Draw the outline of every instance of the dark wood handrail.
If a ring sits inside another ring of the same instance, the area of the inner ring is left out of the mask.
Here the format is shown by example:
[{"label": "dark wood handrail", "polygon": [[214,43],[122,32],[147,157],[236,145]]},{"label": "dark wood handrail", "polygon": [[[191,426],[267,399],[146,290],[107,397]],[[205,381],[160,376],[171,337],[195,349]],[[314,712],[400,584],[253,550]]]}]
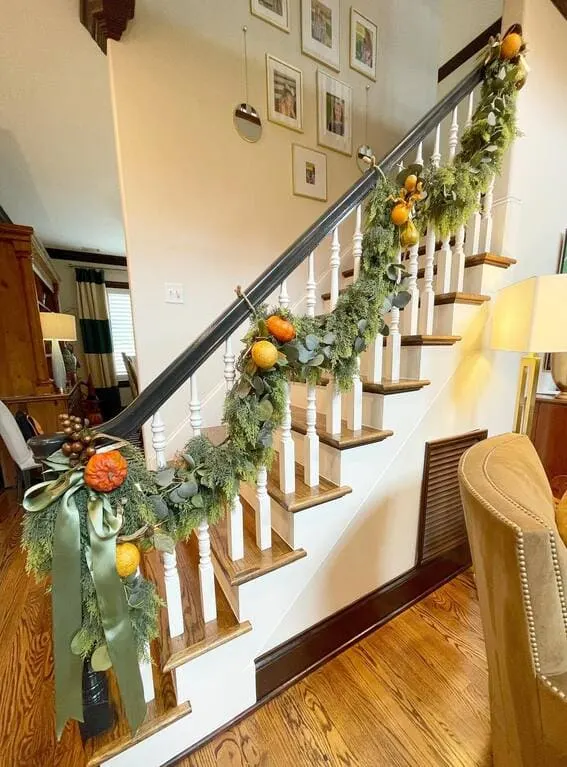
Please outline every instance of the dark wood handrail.
[{"label": "dark wood handrail", "polygon": [[[457,86],[429,111],[421,121],[412,128],[402,141],[381,160],[377,168],[369,169],[358,181],[321,215],[317,221],[303,234],[245,290],[252,305],[258,306],[292,273],[353,208],[367,196],[382,173],[386,174],[394,167],[450,113],[482,80],[483,67],[479,67],[464,78]],[[98,428],[102,431],[123,438],[137,431],[202,365],[226,339],[240,326],[250,313],[250,309],[244,300],[237,299],[184,351],[161,373],[117,416]]]}]

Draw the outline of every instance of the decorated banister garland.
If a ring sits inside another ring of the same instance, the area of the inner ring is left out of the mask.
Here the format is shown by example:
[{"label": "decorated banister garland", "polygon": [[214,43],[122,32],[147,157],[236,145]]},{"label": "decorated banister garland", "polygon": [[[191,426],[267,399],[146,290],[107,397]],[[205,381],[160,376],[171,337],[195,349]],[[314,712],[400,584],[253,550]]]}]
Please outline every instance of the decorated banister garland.
[{"label": "decorated banister garland", "polygon": [[67,718],[82,719],[81,672],[84,659],[89,657],[94,668],[114,667],[131,729],[135,731],[146,713],[137,661],[145,657],[148,642],[157,636],[160,601],[153,586],[138,573],[139,549],[171,550],[175,541],[186,539],[203,519],[215,524],[232,504],[241,481],[255,481],[259,468],[271,464],[273,431],[283,423],[287,381],[318,383],[324,373],[332,375],[342,391],[350,389],[358,358],[379,333],[389,335],[384,317],[395,306],[403,309],[410,296],[405,290],[406,272],[396,261],[397,253],[415,244],[428,226],[443,238],[465,224],[475,210],[516,134],[516,93],[526,80],[525,47],[517,24],[501,39],[491,39],[487,53],[480,101],[453,163],[439,167],[409,166],[393,181],[383,177],[372,192],[366,206],[361,268],[358,280],[344,291],[332,313],[318,317],[296,316],[284,309],[253,308],[252,321],[237,363],[239,379],[225,398],[223,419],[228,436],[216,446],[205,435],[193,438],[171,466],[156,473],[147,470],[142,456],[132,445],[94,434],[85,423],[68,417],[61,424],[69,439],[46,463],[48,480],[28,490],[24,499],[23,546],[27,553],[27,568],[39,578],[52,577],[57,731],[59,737]]}]

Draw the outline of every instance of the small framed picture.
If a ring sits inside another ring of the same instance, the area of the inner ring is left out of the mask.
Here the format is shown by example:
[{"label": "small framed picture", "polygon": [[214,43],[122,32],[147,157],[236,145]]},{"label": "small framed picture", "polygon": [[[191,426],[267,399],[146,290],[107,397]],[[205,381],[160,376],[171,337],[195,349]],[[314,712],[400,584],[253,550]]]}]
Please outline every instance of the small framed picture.
[{"label": "small framed picture", "polygon": [[294,195],[325,201],[327,200],[327,158],[325,154],[297,144],[292,144],[293,191]]},{"label": "small framed picture", "polygon": [[318,69],[317,78],[318,104],[318,143],[343,154],[352,155],[352,90],[350,86],[334,78]]},{"label": "small framed picture", "polygon": [[307,55],[325,64],[336,71],[340,70],[340,0],[301,0],[302,51]]},{"label": "small framed picture", "polygon": [[377,26],[371,21],[353,8],[351,8],[350,31],[350,67],[373,80],[376,80],[377,36],[378,35]]},{"label": "small framed picture", "polygon": [[251,13],[256,16],[289,33],[290,31],[289,6],[289,0],[250,0],[250,5]]},{"label": "small framed picture", "polygon": [[266,54],[268,105],[268,119],[273,122],[303,133],[303,76],[300,70],[268,54]]}]

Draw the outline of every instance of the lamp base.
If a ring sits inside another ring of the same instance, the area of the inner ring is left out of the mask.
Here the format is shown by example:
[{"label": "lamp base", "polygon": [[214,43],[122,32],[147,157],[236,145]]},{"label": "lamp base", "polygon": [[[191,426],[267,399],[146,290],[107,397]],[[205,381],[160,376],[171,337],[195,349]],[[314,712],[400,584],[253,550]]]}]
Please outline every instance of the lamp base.
[{"label": "lamp base", "polygon": [[520,366],[514,423],[514,433],[530,434],[532,426],[535,404],[536,393],[539,376],[541,361],[540,356],[533,354],[528,354],[522,357]]},{"label": "lamp base", "polygon": [[62,354],[59,340],[55,339],[51,339],[51,355],[54,385],[59,392],[63,392],[66,384],[66,371]]}]

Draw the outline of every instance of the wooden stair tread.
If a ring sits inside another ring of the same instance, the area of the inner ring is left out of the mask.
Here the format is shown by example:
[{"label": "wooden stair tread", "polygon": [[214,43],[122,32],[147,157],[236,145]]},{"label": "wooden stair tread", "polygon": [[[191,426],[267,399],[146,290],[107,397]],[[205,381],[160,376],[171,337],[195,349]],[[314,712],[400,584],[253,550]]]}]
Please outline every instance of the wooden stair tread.
[{"label": "wooden stair tread", "polygon": [[[329,301],[331,296],[330,292],[326,292],[320,295],[323,301]],[[339,291],[339,295],[343,295],[346,289],[347,288],[341,288]]]},{"label": "wooden stair tread", "polygon": [[466,305],[480,305],[490,300],[490,295],[472,294],[461,292],[449,292],[451,293],[440,294],[436,294],[434,301],[435,305],[461,304]]},{"label": "wooden stair tread", "polygon": [[[386,395],[417,391],[426,386],[430,385],[430,381],[426,379],[419,380],[411,379],[400,379],[394,382],[384,379],[380,382],[371,382],[363,379],[363,391],[367,393],[372,393]],[[320,385],[325,386],[329,383],[330,378],[323,376],[320,381]]]},{"label": "wooden stair tread", "polygon": [[401,337],[401,346],[450,346],[461,340],[461,336],[424,335],[410,335]]},{"label": "wooden stair tread", "polygon": [[241,498],[244,514],[244,557],[234,562],[230,558],[227,548],[227,527],[226,518],[210,528],[212,550],[217,562],[224,572],[228,580],[232,586],[238,586],[300,559],[306,556],[306,551],[302,549],[294,550],[272,529],[272,548],[262,551],[256,546],[255,523],[255,512],[245,500]]},{"label": "wooden stair tread", "polygon": [[155,690],[155,699],[147,704],[147,713],[145,721],[133,736],[130,732],[113,670],[108,673],[110,697],[115,706],[116,720],[113,729],[86,741],[85,748],[86,767],[95,767],[118,755],[130,747],[142,741],[181,718],[191,713],[191,705],[187,702],[177,705],[174,685],[170,673],[164,673],[154,664],[153,669],[153,675]]},{"label": "wooden stair tread", "polygon": [[466,257],[465,262],[465,267],[468,268],[485,264],[506,269],[517,263],[516,259],[511,258],[489,252],[486,252]]},{"label": "wooden stair tread", "polygon": [[417,391],[426,386],[430,385],[431,381],[424,379],[420,380],[406,379],[400,379],[397,381],[391,381],[383,380],[379,383],[375,383],[367,381],[363,381],[363,392],[372,393],[386,395],[410,392]]},{"label": "wooden stair tread", "polygon": [[339,486],[320,475],[319,485],[315,487],[309,487],[304,482],[304,468],[300,463],[295,463],[295,493],[286,494],[282,492],[279,485],[279,455],[276,453],[268,478],[268,491],[271,497],[289,512],[294,513],[316,506],[341,497],[352,492],[352,488],[345,486]]},{"label": "wooden stair tread", "polygon": [[[378,430],[364,425],[361,430],[355,432],[347,428],[346,422],[342,421],[342,429],[340,435],[331,435],[325,430],[326,424],[326,418],[324,413],[317,413],[317,421],[316,423],[317,433],[321,442],[337,449],[341,450],[382,441],[394,434],[389,430]],[[305,434],[307,429],[306,422],[306,413],[305,409],[295,406],[291,406],[292,420],[292,429],[300,433]]]},{"label": "wooden stair tread", "polygon": [[[198,543],[194,535],[187,541],[178,543],[176,551],[184,618],[184,634],[170,638],[168,628],[167,609],[163,608],[160,615],[161,625],[160,637],[164,637],[161,652],[161,663],[164,671],[169,671],[251,630],[251,624],[247,621],[239,624],[219,584],[215,582],[217,613],[217,620],[204,623],[202,613],[198,566],[199,562]],[[166,601],[164,574],[159,554],[155,551],[144,554],[144,568],[149,578],[156,583],[161,598]]]}]

